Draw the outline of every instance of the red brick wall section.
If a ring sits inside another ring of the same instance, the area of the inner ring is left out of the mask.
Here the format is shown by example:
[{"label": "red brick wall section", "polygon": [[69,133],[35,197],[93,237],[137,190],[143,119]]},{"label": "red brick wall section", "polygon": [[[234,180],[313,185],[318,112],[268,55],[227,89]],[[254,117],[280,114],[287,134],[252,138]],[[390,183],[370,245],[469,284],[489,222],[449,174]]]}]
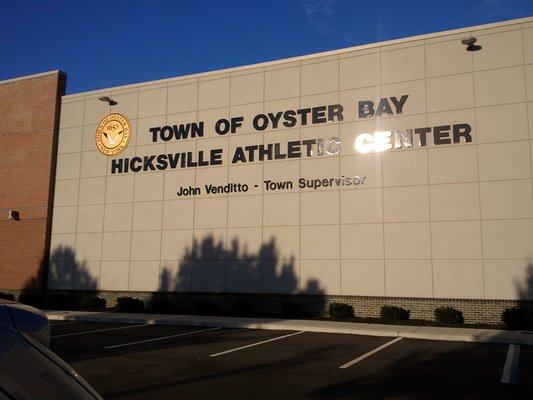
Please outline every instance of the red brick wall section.
[{"label": "red brick wall section", "polygon": [[[43,288],[49,249],[53,192],[61,95],[65,94],[66,75],[58,71],[14,80],[0,82],[0,291],[7,289]],[[20,221],[8,220],[9,210],[17,210],[20,214]]]}]

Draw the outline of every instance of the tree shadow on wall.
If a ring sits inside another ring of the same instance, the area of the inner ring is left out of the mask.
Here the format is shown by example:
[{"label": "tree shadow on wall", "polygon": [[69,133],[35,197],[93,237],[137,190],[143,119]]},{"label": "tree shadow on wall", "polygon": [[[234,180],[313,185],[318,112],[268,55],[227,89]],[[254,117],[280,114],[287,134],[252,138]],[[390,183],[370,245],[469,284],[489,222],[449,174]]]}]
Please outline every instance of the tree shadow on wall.
[{"label": "tree shadow on wall", "polygon": [[515,286],[519,299],[517,307],[505,310],[502,317],[504,324],[513,329],[526,329],[533,330],[533,263],[531,260],[527,267],[525,281],[519,280],[515,280]]},{"label": "tree shadow on wall", "polygon": [[174,304],[170,307],[176,308],[181,312],[191,312],[204,314],[223,313],[264,315],[281,314],[288,316],[323,314],[325,301],[324,292],[317,280],[313,279],[303,282],[299,277],[297,263],[294,257],[282,258],[274,237],[264,243],[255,251],[235,238],[226,245],[211,234],[201,240],[194,240],[191,248],[186,248],[181,257],[181,261],[168,262],[163,266],[160,276],[160,284],[158,292],[152,300],[152,304],[167,304],[174,299]]},{"label": "tree shadow on wall", "polygon": [[525,301],[529,300],[533,300],[533,261],[530,261],[527,267],[527,274],[525,282],[517,281],[515,283],[516,288],[519,298],[520,299]]},{"label": "tree shadow on wall", "polygon": [[[67,246],[59,246],[51,252],[49,260],[43,260],[36,276],[30,279],[25,285],[19,299],[21,303],[32,305],[39,308],[60,308],[69,309],[76,308],[84,292],[92,292],[97,290],[97,281],[91,274],[85,261],[77,261],[75,250]],[[46,287],[44,291],[40,288]],[[46,281],[46,285],[42,284]]]}]

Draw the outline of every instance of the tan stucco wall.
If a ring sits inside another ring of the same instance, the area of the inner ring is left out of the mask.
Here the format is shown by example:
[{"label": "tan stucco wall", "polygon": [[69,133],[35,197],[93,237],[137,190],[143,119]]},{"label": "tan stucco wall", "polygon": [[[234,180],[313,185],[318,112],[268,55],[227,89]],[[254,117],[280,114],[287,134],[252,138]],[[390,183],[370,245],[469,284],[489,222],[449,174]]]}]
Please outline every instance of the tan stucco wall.
[{"label": "tan stucco wall", "polygon": [[[531,298],[532,289],[527,285],[533,274],[533,18],[448,32],[276,62],[63,97],[52,240],[53,267],[49,276],[49,288],[94,288],[103,290],[285,293],[438,298],[495,299]],[[428,145],[360,154],[353,143],[361,133],[453,125],[470,125],[472,142],[433,145],[433,134],[427,134]],[[286,151],[287,142],[336,137],[342,141],[341,154],[232,164],[233,153],[240,147],[278,142]],[[112,160],[222,148],[222,165],[112,174]],[[251,124],[258,114],[342,104],[344,119],[259,130]],[[134,132],[128,148],[118,156],[106,157],[95,149],[95,133],[98,122],[109,112],[120,112],[131,120]],[[149,128],[204,121],[203,138],[153,142]],[[366,177],[362,185],[299,189],[297,180],[344,177]],[[359,102],[371,100],[377,105],[385,97],[394,114],[362,119],[358,111]],[[213,127],[220,118],[243,117],[242,124],[234,134],[218,135]],[[229,183],[248,184],[246,193],[206,194],[205,184],[222,185]],[[468,53],[460,39],[475,35],[482,50]],[[264,181],[293,182],[292,189],[266,190]],[[199,187],[203,193],[193,196],[176,196],[179,188]],[[408,94],[400,115],[392,102]],[[97,99],[106,94],[119,103],[113,107]]]}]

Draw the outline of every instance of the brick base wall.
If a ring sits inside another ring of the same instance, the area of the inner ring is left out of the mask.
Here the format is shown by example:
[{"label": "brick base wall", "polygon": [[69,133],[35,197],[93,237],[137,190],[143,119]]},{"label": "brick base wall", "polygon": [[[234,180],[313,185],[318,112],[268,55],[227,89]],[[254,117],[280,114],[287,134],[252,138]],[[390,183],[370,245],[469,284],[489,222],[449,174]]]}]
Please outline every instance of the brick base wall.
[{"label": "brick base wall", "polygon": [[[175,307],[179,312],[192,313],[195,300],[201,300],[209,302],[217,313],[231,313],[236,301],[246,301],[258,314],[275,316],[281,315],[288,310],[296,311],[309,316],[327,316],[330,303],[337,302],[349,304],[354,307],[356,317],[379,317],[382,305],[398,306],[410,310],[410,319],[434,320],[433,313],[436,307],[449,306],[461,311],[467,324],[475,323],[497,325],[501,324],[501,314],[506,308],[519,307],[533,311],[533,301],[527,300],[491,300],[457,299],[404,298],[347,296],[257,294],[199,293],[167,293],[103,291],[99,292],[59,291],[47,291],[45,296],[49,296],[59,293],[81,296],[85,294],[94,294],[107,300],[107,307],[115,307],[118,297],[131,297],[141,299],[148,305],[154,299],[165,300]],[[4,290],[0,289],[0,292],[13,294],[17,300],[22,291]]]}]

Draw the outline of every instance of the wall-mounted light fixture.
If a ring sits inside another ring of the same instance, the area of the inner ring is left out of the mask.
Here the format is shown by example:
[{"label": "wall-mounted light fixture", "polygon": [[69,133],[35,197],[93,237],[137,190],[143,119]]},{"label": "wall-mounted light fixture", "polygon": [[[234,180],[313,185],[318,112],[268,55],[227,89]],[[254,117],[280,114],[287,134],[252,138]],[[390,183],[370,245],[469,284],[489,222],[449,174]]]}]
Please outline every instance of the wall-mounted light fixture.
[{"label": "wall-mounted light fixture", "polygon": [[482,47],[478,45],[474,44],[477,42],[477,38],[473,37],[469,37],[462,39],[461,43],[467,46],[466,49],[466,50],[471,52],[480,50]]},{"label": "wall-mounted light fixture", "polygon": [[13,220],[18,221],[20,220],[20,216],[19,211],[15,210],[9,210],[8,216],[8,220]]},{"label": "wall-mounted light fixture", "polygon": [[98,100],[109,103],[109,105],[113,106],[114,105],[118,104],[118,102],[114,100],[107,96],[103,96],[98,98],[100,99]]}]

